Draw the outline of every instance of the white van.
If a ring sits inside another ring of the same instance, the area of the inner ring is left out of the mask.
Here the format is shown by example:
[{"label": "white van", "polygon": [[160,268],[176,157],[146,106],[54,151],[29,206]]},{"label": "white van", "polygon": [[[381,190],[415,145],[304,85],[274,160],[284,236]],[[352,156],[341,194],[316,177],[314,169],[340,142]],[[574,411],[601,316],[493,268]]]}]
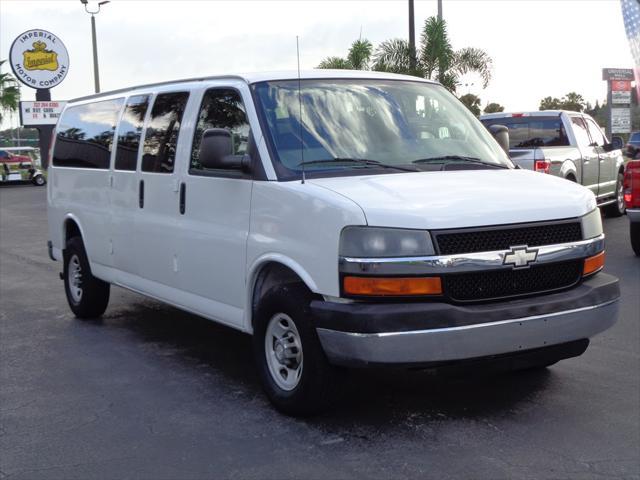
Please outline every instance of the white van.
[{"label": "white van", "polygon": [[591,337],[611,326],[617,319],[619,291],[617,279],[604,273],[604,236],[594,194],[584,187],[553,177],[515,168],[499,144],[475,117],[441,85],[412,77],[379,73],[317,70],[298,75],[291,72],[203,78],[142,86],[69,101],[57,126],[48,185],[49,248],[52,259],[63,261],[66,298],[78,318],[99,317],[106,308],[112,283],[254,335],[254,355],[266,393],[278,409],[289,414],[309,414],[326,406],[338,384],[334,375],[340,367],[382,365],[422,367],[505,356],[514,358],[518,366],[544,366],[584,352]]}]

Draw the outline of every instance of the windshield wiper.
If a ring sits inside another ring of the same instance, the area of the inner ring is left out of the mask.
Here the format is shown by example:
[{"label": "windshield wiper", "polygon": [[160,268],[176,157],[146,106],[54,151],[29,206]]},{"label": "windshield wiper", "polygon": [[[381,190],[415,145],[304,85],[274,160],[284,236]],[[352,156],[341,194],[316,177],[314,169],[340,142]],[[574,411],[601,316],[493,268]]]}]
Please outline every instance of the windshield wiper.
[{"label": "windshield wiper", "polygon": [[337,158],[322,160],[312,160],[299,163],[298,166],[340,163],[349,164],[355,164],[366,167],[383,168],[388,168],[410,172],[415,172],[420,171],[414,168],[410,168],[387,164],[375,160],[343,157],[335,157]]},{"label": "windshield wiper", "polygon": [[440,163],[447,164],[452,163],[465,162],[485,165],[497,168],[503,168],[508,169],[509,167],[505,165],[491,163],[487,162],[475,157],[462,156],[456,155],[444,155],[446,156],[432,157],[414,160],[412,163],[415,164],[436,163]]}]

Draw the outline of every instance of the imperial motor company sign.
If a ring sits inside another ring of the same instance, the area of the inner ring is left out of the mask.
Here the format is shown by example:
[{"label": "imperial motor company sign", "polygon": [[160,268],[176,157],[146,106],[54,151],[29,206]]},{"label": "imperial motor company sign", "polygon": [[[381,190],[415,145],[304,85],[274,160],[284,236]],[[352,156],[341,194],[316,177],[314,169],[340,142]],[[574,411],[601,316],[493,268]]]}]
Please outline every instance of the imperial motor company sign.
[{"label": "imperial motor company sign", "polygon": [[45,30],[33,29],[23,33],[14,40],[10,50],[10,63],[16,78],[29,87],[36,89],[47,89],[57,86],[66,76],[69,66],[69,56],[66,48],[60,39],[55,35]]}]

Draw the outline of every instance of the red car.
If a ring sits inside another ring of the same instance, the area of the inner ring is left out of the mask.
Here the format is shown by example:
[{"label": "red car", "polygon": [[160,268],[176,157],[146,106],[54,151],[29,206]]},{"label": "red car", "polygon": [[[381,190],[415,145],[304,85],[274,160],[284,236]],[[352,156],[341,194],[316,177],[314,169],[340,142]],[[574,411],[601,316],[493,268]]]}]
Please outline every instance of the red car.
[{"label": "red car", "polygon": [[636,255],[640,257],[640,159],[630,161],[626,166],[624,180],[624,195],[627,211],[627,215],[630,221],[630,235],[632,247]]}]

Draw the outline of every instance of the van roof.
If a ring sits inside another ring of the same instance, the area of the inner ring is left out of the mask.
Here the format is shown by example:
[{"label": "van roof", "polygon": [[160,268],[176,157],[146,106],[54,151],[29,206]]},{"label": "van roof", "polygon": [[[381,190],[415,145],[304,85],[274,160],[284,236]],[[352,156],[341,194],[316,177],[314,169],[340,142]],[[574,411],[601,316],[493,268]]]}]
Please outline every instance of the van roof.
[{"label": "van roof", "polygon": [[[76,98],[69,101],[71,102],[82,101],[130,91],[143,88],[154,87],[185,83],[224,79],[229,79],[240,80],[250,84],[266,81],[285,80],[296,80],[298,77],[298,71],[275,71],[271,72],[263,72],[197,77],[139,85],[129,87]],[[384,72],[367,71],[357,70],[344,70],[314,69],[300,72],[300,79],[328,79],[347,78],[356,79],[405,80],[436,84],[437,82],[418,77]]]}]

